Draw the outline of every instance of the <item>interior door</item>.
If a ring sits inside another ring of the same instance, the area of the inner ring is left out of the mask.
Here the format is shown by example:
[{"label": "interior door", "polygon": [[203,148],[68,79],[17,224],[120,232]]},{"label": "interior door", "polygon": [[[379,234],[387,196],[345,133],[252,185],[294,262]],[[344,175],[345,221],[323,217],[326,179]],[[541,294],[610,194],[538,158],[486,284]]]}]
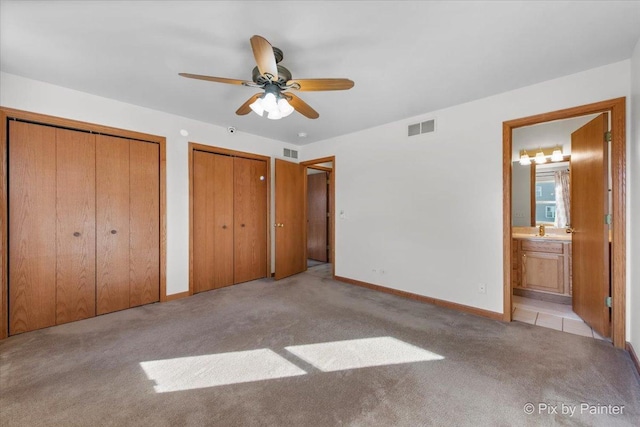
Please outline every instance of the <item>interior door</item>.
[{"label": "interior door", "polygon": [[306,269],[306,235],[305,186],[306,182],[305,167],[298,164],[276,159],[275,164],[275,274],[276,280],[302,272]]},{"label": "interior door", "polygon": [[326,172],[307,174],[307,258],[323,262],[327,262],[327,227],[328,219],[327,215],[328,209],[328,185],[327,183],[328,177]]},{"label": "interior door", "polygon": [[96,287],[95,274],[95,241],[95,134],[61,129],[56,129],[56,152],[57,164],[56,187],[57,259],[56,282],[56,323],[60,324],[95,316]]},{"label": "interior door", "polygon": [[267,277],[267,187],[266,173],[267,167],[266,161],[236,157],[234,161],[234,196],[233,201],[234,211],[234,283],[240,283],[260,278]]},{"label": "interior door", "polygon": [[608,145],[605,139],[605,133],[608,129],[608,120],[607,113],[603,113],[579,129],[572,133],[571,170],[571,224],[574,231],[572,239],[573,293],[572,303],[574,311],[599,334],[605,337],[610,336],[610,318],[609,309],[605,303],[605,298],[610,295],[609,256],[609,230],[604,218],[608,212]]}]

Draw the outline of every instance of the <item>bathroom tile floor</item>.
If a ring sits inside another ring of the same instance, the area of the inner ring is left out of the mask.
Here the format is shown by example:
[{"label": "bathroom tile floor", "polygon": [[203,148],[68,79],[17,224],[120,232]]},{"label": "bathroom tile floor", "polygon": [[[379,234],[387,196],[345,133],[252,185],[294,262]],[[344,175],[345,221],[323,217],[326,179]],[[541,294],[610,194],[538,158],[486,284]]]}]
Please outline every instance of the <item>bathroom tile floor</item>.
[{"label": "bathroom tile floor", "polygon": [[607,340],[594,331],[576,314],[572,310],[571,305],[560,304],[512,295],[512,317],[514,321],[519,321],[539,326],[598,339]]}]

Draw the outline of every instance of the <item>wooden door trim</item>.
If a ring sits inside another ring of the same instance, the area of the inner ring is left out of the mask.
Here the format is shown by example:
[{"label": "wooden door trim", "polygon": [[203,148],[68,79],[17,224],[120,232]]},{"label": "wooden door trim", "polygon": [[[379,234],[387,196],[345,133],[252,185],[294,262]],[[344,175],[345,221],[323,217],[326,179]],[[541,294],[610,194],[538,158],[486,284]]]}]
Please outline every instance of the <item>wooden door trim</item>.
[{"label": "wooden door trim", "polygon": [[8,337],[8,276],[7,272],[8,260],[8,250],[7,197],[8,189],[7,172],[7,150],[8,132],[7,120],[13,119],[51,126],[121,137],[149,142],[158,143],[160,151],[159,161],[160,175],[160,301],[167,301],[166,292],[166,141],[165,137],[64,118],[4,107],[0,107],[0,221],[2,225],[0,232],[0,251],[2,255],[0,261],[0,340]]},{"label": "wooden door trim", "polygon": [[626,288],[626,98],[622,97],[594,103],[507,121],[503,121],[503,296],[503,321],[511,322],[511,283],[512,241],[511,237],[512,153],[512,129],[550,121],[606,112],[611,113],[611,160],[613,221],[611,257],[612,299],[612,342],[616,348],[625,348]]},{"label": "wooden door trim", "polygon": [[[329,174],[329,188],[330,210],[330,216],[331,232],[329,236],[330,255],[332,266],[332,277],[335,278],[335,267],[336,263],[335,254],[335,172],[336,168],[335,155],[301,162],[300,164],[312,169],[326,170]],[[332,162],[332,168],[329,168],[321,166],[313,166],[321,163],[325,163],[327,162]],[[305,182],[305,224],[306,222],[307,198],[306,179]],[[306,258],[306,244],[305,246],[305,260]]]},{"label": "wooden door trim", "polygon": [[193,228],[193,197],[193,151],[199,151],[236,157],[265,161],[266,166],[267,194],[267,203],[266,242],[266,266],[265,277],[271,277],[271,240],[270,236],[271,190],[271,157],[252,153],[239,151],[192,142],[189,141],[188,150],[189,199],[189,283],[188,296],[193,295]]}]

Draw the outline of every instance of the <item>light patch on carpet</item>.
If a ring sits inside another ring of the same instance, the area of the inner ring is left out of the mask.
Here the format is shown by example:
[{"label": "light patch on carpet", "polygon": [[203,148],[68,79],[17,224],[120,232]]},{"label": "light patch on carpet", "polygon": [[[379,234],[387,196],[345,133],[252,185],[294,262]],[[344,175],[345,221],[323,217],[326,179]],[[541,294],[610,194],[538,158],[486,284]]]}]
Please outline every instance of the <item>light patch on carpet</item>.
[{"label": "light patch on carpet", "polygon": [[305,375],[305,371],[268,349],[258,349],[254,350],[224,353],[141,362],[140,364],[149,379],[155,382],[154,390],[159,393],[198,389],[233,384]]},{"label": "light patch on carpet", "polygon": [[286,347],[286,350],[320,370],[326,372],[330,372],[351,369],[416,362],[441,360],[445,357],[391,337],[377,337],[294,346]]}]

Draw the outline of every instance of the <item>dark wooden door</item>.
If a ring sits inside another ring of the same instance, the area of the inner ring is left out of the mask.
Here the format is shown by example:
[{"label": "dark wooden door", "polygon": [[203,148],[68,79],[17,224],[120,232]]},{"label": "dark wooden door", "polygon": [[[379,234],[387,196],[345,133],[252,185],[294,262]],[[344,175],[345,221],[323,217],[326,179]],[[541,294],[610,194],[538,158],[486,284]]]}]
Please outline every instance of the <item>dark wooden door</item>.
[{"label": "dark wooden door", "polygon": [[605,304],[605,299],[610,293],[608,226],[605,222],[605,217],[608,212],[608,145],[605,139],[605,133],[608,129],[608,118],[606,113],[600,115],[572,134],[571,171],[571,224],[574,231],[572,239],[573,295],[572,302],[574,311],[599,334],[605,337],[610,336],[610,318],[609,309]]},{"label": "dark wooden door", "polygon": [[267,277],[267,181],[266,177],[267,167],[266,161],[235,157],[234,162],[234,267],[234,284]]},{"label": "dark wooden door", "polygon": [[56,217],[57,270],[56,275],[56,323],[60,324],[95,316],[96,287],[95,276],[95,245],[96,241],[95,230],[95,135],[84,132],[56,129],[56,153],[57,163],[56,186],[56,211],[47,213]]},{"label": "dark wooden door", "polygon": [[9,219],[9,331],[10,335],[55,325],[56,321],[56,215],[56,129],[50,127],[11,121],[9,125]]},{"label": "dark wooden door", "polygon": [[130,167],[129,148],[129,140],[121,138],[98,135],[96,139],[96,283],[97,300],[96,307],[97,315],[129,308],[130,304],[129,274],[130,270],[130,240],[129,223],[130,201],[129,176]]},{"label": "dark wooden door", "polygon": [[305,167],[298,164],[276,159],[275,164],[275,241],[275,262],[276,266],[275,275],[276,280],[302,272],[306,269],[306,233],[305,186],[306,180]]},{"label": "dark wooden door", "polygon": [[129,250],[130,266],[130,306],[136,306],[159,301],[160,265],[160,231],[159,214],[160,210],[159,179],[159,144],[131,140],[129,144],[130,150],[130,202],[130,246]]},{"label": "dark wooden door", "polygon": [[233,171],[234,163],[232,157],[200,151],[193,151],[193,158],[193,270],[194,292],[201,292],[234,284],[234,259],[233,236],[234,229],[233,210]]},{"label": "dark wooden door", "polygon": [[327,262],[327,234],[328,190],[328,174],[324,172],[307,175],[307,258],[319,261]]}]

